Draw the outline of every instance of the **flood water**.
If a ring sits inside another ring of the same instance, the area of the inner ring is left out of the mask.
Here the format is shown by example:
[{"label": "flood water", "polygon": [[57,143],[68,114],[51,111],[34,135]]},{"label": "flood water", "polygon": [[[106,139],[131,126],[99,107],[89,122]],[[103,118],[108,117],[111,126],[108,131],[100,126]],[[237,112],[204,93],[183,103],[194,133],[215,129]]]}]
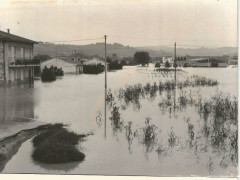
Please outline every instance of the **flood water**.
[{"label": "flood water", "polygon": [[[34,88],[24,87],[13,87],[0,90],[0,95],[4,100],[1,104],[1,119],[5,121],[11,121],[11,117],[26,117],[50,123],[60,122],[70,125],[70,129],[78,133],[86,133],[93,132],[94,135],[88,136],[85,141],[80,143],[79,148],[86,156],[84,162],[55,165],[48,165],[35,162],[30,158],[33,150],[31,139],[24,143],[19,150],[7,164],[1,173],[25,173],[82,174],[133,175],[176,176],[237,176],[237,164],[229,156],[229,141],[224,141],[224,150],[212,145],[210,140],[214,135],[206,137],[204,129],[208,128],[211,133],[214,125],[209,117],[203,116],[194,105],[173,109],[168,107],[163,108],[167,98],[172,100],[174,96],[176,103],[181,95],[185,94],[193,99],[207,101],[216,95],[222,96],[237,97],[238,68],[186,68],[177,73],[177,80],[181,81],[193,75],[203,76],[219,81],[218,86],[191,87],[169,91],[158,91],[154,95],[141,98],[138,103],[127,103],[122,99],[117,97],[120,89],[124,89],[127,85],[144,84],[174,79],[174,72],[164,73],[156,72],[152,66],[149,67],[126,67],[122,70],[108,73],[108,87],[114,95],[115,106],[119,107],[120,119],[117,126],[111,121],[113,106],[108,105],[107,112],[106,139],[104,135],[104,74],[94,75],[66,75],[51,83],[43,83],[39,80],[35,80]],[[230,134],[236,130],[234,125],[228,125]],[[146,135],[148,129],[151,133],[148,140]]]}]

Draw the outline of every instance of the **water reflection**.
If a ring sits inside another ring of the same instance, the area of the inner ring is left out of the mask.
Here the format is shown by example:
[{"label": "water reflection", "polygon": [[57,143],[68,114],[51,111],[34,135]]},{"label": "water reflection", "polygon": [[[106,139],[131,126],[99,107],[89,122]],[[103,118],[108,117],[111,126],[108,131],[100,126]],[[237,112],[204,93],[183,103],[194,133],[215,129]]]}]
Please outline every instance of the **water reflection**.
[{"label": "water reflection", "polygon": [[48,164],[36,162],[34,162],[34,164],[40,166],[40,167],[49,171],[49,170],[58,171],[62,171],[62,173],[66,173],[77,168],[81,162],[66,163],[62,164]]},{"label": "water reflection", "polygon": [[0,105],[0,123],[15,121],[19,122],[28,121],[34,119],[34,92],[32,88],[31,87],[30,89],[28,85],[22,86],[24,85],[20,86],[7,88],[0,88],[0,100],[1,98]]}]

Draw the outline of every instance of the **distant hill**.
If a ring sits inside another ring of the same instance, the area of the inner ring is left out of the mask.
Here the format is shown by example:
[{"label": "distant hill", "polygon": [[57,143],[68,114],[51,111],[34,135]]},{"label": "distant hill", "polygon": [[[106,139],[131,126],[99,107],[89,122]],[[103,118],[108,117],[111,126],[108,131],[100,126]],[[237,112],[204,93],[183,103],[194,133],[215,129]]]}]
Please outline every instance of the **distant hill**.
[{"label": "distant hill", "polygon": [[[34,55],[40,54],[44,55],[48,55],[52,57],[63,55],[69,55],[75,52],[80,52],[87,56],[92,56],[97,55],[104,58],[104,43],[100,43],[85,45],[67,45],[63,44],[59,45],[48,43],[39,42],[39,44],[34,45]],[[136,51],[144,50],[149,52],[151,57],[166,56],[172,56],[174,51],[173,47],[160,46],[140,47],[134,47],[126,46],[116,43],[112,44],[107,44],[107,56],[112,56],[113,53],[116,53],[120,57],[133,57]],[[193,56],[216,56],[231,55],[229,56],[237,55],[237,47],[223,47],[221,48],[177,48],[177,56],[184,56],[188,55]]]},{"label": "distant hill", "polygon": [[[236,47],[229,47],[211,48],[181,48],[177,47],[176,52],[177,56],[187,56],[185,55],[194,56],[223,56],[225,55],[234,56],[238,55],[238,48]],[[155,52],[157,56],[161,56],[162,52],[168,52],[171,56],[174,54],[174,50],[173,47],[159,46],[153,46],[149,47],[140,47],[137,49],[142,49]]]},{"label": "distant hill", "polygon": [[[56,54],[59,56],[62,55],[70,55],[76,51],[76,52],[80,52],[87,56],[92,56],[97,55],[101,57],[105,57],[105,53],[104,49],[105,49],[104,43],[100,43],[85,45],[58,45],[46,43],[41,43],[34,45],[34,55],[41,54],[45,54],[55,58]],[[132,47],[126,46],[124,46],[120,44],[115,43],[113,44],[108,44],[107,47],[107,56],[112,56],[113,53],[115,53],[120,57],[124,57],[133,56],[136,51],[138,51],[138,49]]]}]

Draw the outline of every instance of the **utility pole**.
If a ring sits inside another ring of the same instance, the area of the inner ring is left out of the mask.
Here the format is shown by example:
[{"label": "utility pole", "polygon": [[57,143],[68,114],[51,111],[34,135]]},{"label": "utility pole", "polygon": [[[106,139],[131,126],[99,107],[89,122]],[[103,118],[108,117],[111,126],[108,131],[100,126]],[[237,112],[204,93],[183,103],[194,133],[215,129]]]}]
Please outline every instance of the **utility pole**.
[{"label": "utility pole", "polygon": [[107,37],[108,36],[104,35],[105,43],[105,100],[104,98],[105,104],[105,110],[104,108],[105,112],[105,116],[104,129],[104,136],[106,139],[106,123],[107,115],[106,110],[107,106],[106,108],[107,105],[106,103],[107,93],[107,64],[106,60],[107,62],[106,55],[107,51],[106,53],[107,49],[106,48],[106,43]]},{"label": "utility pole", "polygon": [[56,45],[56,59],[57,57],[57,43]]},{"label": "utility pole", "polygon": [[174,59],[175,71],[174,70],[175,74],[174,73],[175,76],[175,88],[176,86],[176,65],[177,67],[176,58],[176,43],[175,41],[174,50]]},{"label": "utility pole", "polygon": [[175,74],[174,73],[175,79],[175,83],[174,96],[174,114],[175,116],[175,112],[176,100],[176,84],[177,86],[176,79],[176,68],[177,64],[176,59],[176,43],[175,41],[174,48],[174,64],[175,68],[174,66],[175,70],[174,72]]}]

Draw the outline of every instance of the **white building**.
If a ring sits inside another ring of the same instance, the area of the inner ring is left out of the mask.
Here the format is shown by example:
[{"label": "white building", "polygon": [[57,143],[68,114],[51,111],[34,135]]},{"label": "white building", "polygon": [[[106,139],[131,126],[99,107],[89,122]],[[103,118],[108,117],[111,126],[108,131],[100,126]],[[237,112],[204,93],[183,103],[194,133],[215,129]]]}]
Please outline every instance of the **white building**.
[{"label": "white building", "polygon": [[52,66],[57,66],[58,68],[62,68],[62,70],[63,70],[65,74],[72,74],[70,73],[74,74],[74,73],[78,74],[83,73],[83,64],[81,64],[81,63],[68,60],[65,60],[57,58],[53,58],[53,59],[48,60],[41,63],[40,65],[41,71],[46,65],[48,68]]},{"label": "white building", "polygon": [[163,57],[162,59],[162,63],[165,64],[167,60],[170,64],[173,64],[173,57]]},{"label": "white building", "polygon": [[84,62],[82,62],[86,65],[91,65],[89,64],[94,65],[100,64],[105,66],[105,61],[98,58],[93,58],[91,59],[83,59]]}]

